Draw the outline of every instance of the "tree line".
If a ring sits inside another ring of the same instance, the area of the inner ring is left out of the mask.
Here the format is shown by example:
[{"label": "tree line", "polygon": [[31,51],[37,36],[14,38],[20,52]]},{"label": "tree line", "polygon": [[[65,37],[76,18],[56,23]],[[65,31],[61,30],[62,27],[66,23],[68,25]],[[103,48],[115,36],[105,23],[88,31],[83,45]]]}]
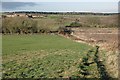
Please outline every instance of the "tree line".
[{"label": "tree line", "polygon": [[[43,12],[29,11],[20,11],[16,12],[10,12],[13,13],[20,13],[33,14],[58,14],[69,15],[73,14],[71,15],[118,15],[120,13],[101,13],[87,12],[73,12],[75,11],[71,12]],[[6,13],[11,13],[9,12],[3,12]]]}]

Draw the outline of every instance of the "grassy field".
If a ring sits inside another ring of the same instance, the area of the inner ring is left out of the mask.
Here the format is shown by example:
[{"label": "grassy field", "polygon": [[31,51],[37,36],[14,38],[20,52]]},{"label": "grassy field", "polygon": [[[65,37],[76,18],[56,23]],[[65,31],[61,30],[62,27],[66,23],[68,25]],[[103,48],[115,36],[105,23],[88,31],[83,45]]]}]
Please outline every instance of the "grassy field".
[{"label": "grassy field", "polygon": [[102,27],[102,26],[105,27],[115,27],[115,25],[119,23],[117,23],[118,21],[117,20],[118,16],[117,15],[113,16],[115,15],[111,16],[107,16],[93,15],[46,15],[48,16],[44,18],[32,19],[35,20],[38,22],[38,25],[37,25],[40,29],[42,27],[43,29],[43,27],[48,29],[55,30],[59,28],[61,26],[62,27],[70,25],[71,23],[77,20],[79,23],[83,25],[83,27],[88,27],[86,26],[93,27],[97,26]]},{"label": "grassy field", "polygon": [[81,71],[83,67],[90,72],[92,76],[87,76],[90,77],[98,77],[98,73],[94,72],[97,71],[97,67],[96,64],[94,64],[90,65],[92,66],[86,67],[80,62],[85,61],[82,59],[86,59],[86,55],[88,54],[89,50],[93,50],[90,55],[90,56],[94,56],[94,52],[95,48],[92,47],[87,45],[88,44],[77,43],[73,41],[62,37],[57,35],[16,35],[3,35],[2,38],[3,43],[2,41],[3,60],[3,78],[35,78],[44,77],[49,78],[70,77],[74,76],[75,77],[79,76],[80,77],[85,77],[79,72]]}]

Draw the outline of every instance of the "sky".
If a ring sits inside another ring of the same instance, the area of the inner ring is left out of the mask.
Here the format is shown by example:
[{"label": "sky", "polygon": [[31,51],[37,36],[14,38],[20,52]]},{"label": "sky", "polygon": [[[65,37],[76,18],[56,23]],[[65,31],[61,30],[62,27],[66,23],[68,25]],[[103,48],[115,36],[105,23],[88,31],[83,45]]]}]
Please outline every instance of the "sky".
[{"label": "sky", "polygon": [[72,11],[77,12],[93,12],[108,13],[117,13],[118,11],[118,4],[119,0],[2,0],[2,11],[37,11],[42,12],[40,11],[45,12],[45,11],[50,12],[74,12]]},{"label": "sky", "polygon": [[119,0],[0,0],[3,2],[119,2]]}]

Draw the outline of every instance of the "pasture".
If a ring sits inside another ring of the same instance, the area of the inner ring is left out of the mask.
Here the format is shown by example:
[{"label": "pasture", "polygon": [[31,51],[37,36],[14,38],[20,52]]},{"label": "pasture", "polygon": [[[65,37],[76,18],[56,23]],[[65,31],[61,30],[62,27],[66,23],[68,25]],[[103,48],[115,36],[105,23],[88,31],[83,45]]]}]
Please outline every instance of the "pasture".
[{"label": "pasture", "polygon": [[[58,78],[62,77],[66,78],[74,76],[75,77],[80,76],[78,77],[83,77],[85,76],[80,73],[81,69],[80,67],[83,57],[84,59],[89,51],[90,50],[94,50],[88,55],[94,56],[94,51],[96,49],[86,44],[81,43],[77,43],[73,41],[62,37],[57,35],[48,35],[44,34],[44,35],[3,35],[2,38],[2,44],[3,62],[3,78],[41,78],[39,77],[48,78]],[[96,64],[92,64],[92,65],[88,67],[84,67],[92,73],[92,76],[87,76],[90,77],[98,77],[97,68]]]}]

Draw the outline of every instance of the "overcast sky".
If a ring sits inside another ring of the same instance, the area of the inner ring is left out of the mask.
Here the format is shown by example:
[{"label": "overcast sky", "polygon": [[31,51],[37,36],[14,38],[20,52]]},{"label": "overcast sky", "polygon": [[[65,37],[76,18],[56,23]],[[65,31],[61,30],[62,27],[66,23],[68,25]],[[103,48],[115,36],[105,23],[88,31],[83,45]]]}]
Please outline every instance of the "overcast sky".
[{"label": "overcast sky", "polygon": [[3,2],[119,2],[119,0],[0,0]]},{"label": "overcast sky", "polygon": [[118,4],[119,0],[100,0],[98,3],[98,0],[69,0],[69,2],[66,0],[6,0],[2,1],[2,11],[45,11],[56,12],[54,11],[60,12],[65,11],[63,12],[72,11],[87,12],[85,11],[90,12],[98,12],[117,13],[118,11]]}]

